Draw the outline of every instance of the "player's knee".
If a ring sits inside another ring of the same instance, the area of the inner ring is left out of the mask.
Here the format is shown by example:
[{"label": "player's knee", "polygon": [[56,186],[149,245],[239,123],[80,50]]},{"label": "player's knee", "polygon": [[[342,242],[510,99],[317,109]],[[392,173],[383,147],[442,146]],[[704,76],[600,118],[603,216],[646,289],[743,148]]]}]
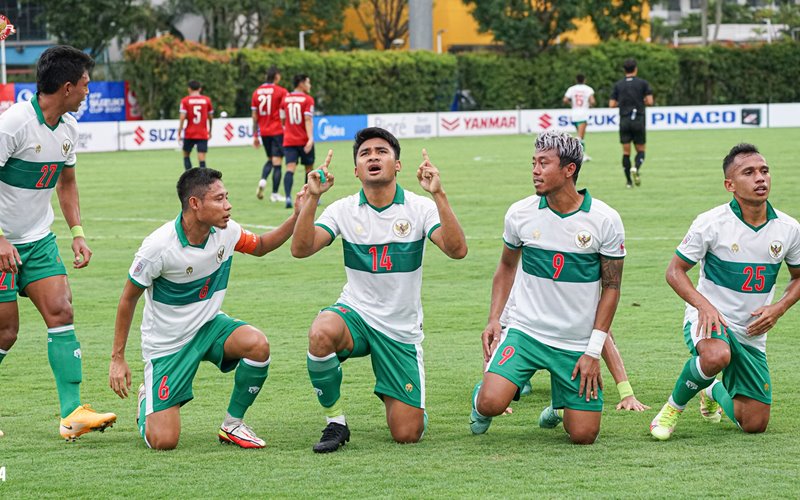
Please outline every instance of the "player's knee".
[{"label": "player's knee", "polygon": [[252,338],[251,343],[248,349],[248,353],[246,357],[254,361],[263,362],[270,358],[270,350],[269,343],[265,335],[259,332],[257,335],[253,335]]},{"label": "player's knee", "polygon": [[169,430],[151,431],[149,427],[146,430],[147,442],[152,449],[161,450],[172,450],[177,447],[179,439],[179,431],[173,430]]},{"label": "player's knee", "polygon": [[7,350],[16,342],[18,335],[19,325],[18,321],[4,321],[0,326],[0,349]]},{"label": "player's knee", "polygon": [[701,356],[701,366],[706,376],[715,375],[724,369],[730,362],[731,356],[730,349],[706,349]]},{"label": "player's knee", "polygon": [[596,440],[599,434],[599,429],[582,428],[582,429],[570,430],[569,435],[570,441],[575,444],[584,445],[588,445],[593,444]]},{"label": "player's knee", "polygon": [[330,354],[335,351],[335,347],[333,333],[321,323],[315,321],[312,325],[308,333],[309,345],[309,352],[316,356],[324,356]]},{"label": "player's knee", "polygon": [[767,429],[769,418],[767,417],[758,416],[754,418],[741,419],[743,420],[740,423],[741,428],[744,432],[749,433],[764,433]]},{"label": "player's knee", "polygon": [[408,423],[402,426],[396,426],[390,430],[394,441],[401,444],[410,444],[419,442],[424,432],[424,423],[419,421],[419,424],[413,423]]},{"label": "player's knee", "polygon": [[59,297],[51,302],[48,310],[46,313],[50,324],[59,326],[64,325],[69,325],[73,324],[73,308],[70,300],[66,297]]},{"label": "player's knee", "polygon": [[502,414],[508,406],[509,402],[501,401],[493,395],[485,393],[487,391],[481,391],[478,395],[476,403],[476,410],[482,415],[488,417],[493,417]]}]

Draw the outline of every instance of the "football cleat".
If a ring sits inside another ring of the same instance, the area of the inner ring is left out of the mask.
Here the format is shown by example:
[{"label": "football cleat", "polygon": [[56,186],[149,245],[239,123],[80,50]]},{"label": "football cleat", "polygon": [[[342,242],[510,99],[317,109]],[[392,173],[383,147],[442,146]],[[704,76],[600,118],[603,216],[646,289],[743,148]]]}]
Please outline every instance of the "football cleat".
[{"label": "football cleat", "polygon": [[700,412],[703,419],[707,422],[714,423],[718,423],[721,421],[722,413],[721,405],[714,400],[706,396],[704,389],[700,393]]},{"label": "football cleat", "polygon": [[260,183],[257,188],[256,195],[257,199],[261,200],[262,199],[264,198],[264,190],[265,186],[262,186]]},{"label": "football cleat", "polygon": [[74,441],[80,436],[92,431],[98,431],[102,432],[107,428],[112,426],[116,421],[116,415],[112,413],[98,413],[89,406],[91,405],[87,404],[78,407],[66,417],[61,419],[60,424],[60,435],[68,441]]},{"label": "football cleat", "polygon": [[530,380],[526,382],[525,382],[523,386],[520,390],[520,396],[526,396],[531,394],[532,390],[532,386]]},{"label": "football cleat", "polygon": [[471,399],[472,404],[472,408],[470,416],[470,429],[473,434],[477,435],[485,433],[491,425],[492,419],[491,417],[484,417],[477,412],[476,405],[476,401],[478,393],[483,382],[478,382],[474,387]]},{"label": "football cleat", "polygon": [[634,183],[637,187],[641,185],[641,180],[639,172],[637,167],[633,167],[630,172]]},{"label": "football cleat", "polygon": [[238,422],[228,426],[222,424],[218,433],[219,441],[226,444],[232,444],[247,449],[252,449],[265,448],[266,442],[259,438],[249,426],[238,420]]},{"label": "football cleat", "polygon": [[552,405],[551,405],[542,410],[538,420],[538,424],[540,428],[550,429],[554,428],[563,421],[563,409],[553,409]]},{"label": "football cleat", "polygon": [[350,432],[348,426],[334,422],[330,422],[322,432],[321,440],[312,447],[314,453],[328,453],[338,451],[340,447],[344,446],[350,439]]},{"label": "football cleat", "polygon": [[667,402],[652,421],[650,425],[650,433],[655,438],[663,441],[669,439],[674,431],[678,420],[682,412],[682,410],[675,408]]},{"label": "football cleat", "polygon": [[289,209],[293,208],[293,203],[291,197],[288,197],[288,195],[285,199],[285,208]]},{"label": "football cleat", "polygon": [[286,200],[283,196],[276,192],[273,192],[270,197],[270,201],[273,202],[280,202]]}]

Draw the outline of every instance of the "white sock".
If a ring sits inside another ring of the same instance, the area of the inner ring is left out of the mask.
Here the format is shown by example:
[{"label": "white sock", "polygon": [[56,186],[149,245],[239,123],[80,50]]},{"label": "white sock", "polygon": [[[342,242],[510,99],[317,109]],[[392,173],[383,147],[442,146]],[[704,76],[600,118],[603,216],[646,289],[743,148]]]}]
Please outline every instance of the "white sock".
[{"label": "white sock", "polygon": [[228,427],[238,425],[242,423],[242,419],[235,418],[230,415],[230,414],[226,412],[226,416],[224,420],[222,425]]},{"label": "white sock", "polygon": [[716,401],[713,397],[712,390],[715,385],[721,382],[717,379],[711,385],[704,389],[706,397],[713,401]]},{"label": "white sock", "polygon": [[331,417],[326,417],[326,420],[328,424],[332,423],[336,423],[342,425],[346,425],[345,415],[339,415],[341,416]]},{"label": "white sock", "polygon": [[672,407],[681,411],[685,410],[686,405],[678,405],[673,399],[671,395],[669,396],[668,402]]},{"label": "white sock", "polygon": [[266,187],[267,183],[266,179],[261,179],[259,182],[258,186],[262,188]]}]

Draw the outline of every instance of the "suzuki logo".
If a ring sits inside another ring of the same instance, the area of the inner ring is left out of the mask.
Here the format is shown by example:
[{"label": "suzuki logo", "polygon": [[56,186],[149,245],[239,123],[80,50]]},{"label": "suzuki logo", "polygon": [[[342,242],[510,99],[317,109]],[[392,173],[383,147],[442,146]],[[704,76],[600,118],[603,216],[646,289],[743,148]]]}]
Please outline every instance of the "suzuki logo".
[{"label": "suzuki logo", "polygon": [[134,141],[137,145],[141,145],[144,141],[145,143],[145,138],[144,134],[145,130],[140,126],[139,126],[135,129],[134,134]]},{"label": "suzuki logo", "polygon": [[546,129],[550,128],[552,124],[552,116],[546,113],[539,117],[539,119],[538,123],[541,128]]},{"label": "suzuki logo", "polygon": [[233,132],[234,128],[232,124],[228,123],[224,128],[225,132],[224,136],[227,141],[230,141],[233,137]]},{"label": "suzuki logo", "polygon": [[456,129],[460,126],[460,119],[456,118],[452,120],[448,120],[444,118],[441,119],[441,124],[443,128],[449,131],[452,131]]}]

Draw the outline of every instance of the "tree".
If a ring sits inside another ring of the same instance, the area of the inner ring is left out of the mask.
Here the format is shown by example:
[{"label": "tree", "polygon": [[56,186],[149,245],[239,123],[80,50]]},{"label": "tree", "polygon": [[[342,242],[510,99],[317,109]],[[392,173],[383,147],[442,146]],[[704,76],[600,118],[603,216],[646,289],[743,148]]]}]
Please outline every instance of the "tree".
[{"label": "tree", "polygon": [[475,18],[482,33],[491,32],[495,41],[503,43],[507,51],[526,57],[542,52],[554,44],[560,35],[575,28],[574,19],[582,17],[584,0],[560,0],[556,1],[540,0],[462,0],[466,5],[471,6],[471,14]]},{"label": "tree", "polygon": [[614,39],[630,39],[637,40],[641,39],[641,30],[648,21],[644,15],[643,8],[646,0],[585,0],[586,14],[591,18],[599,38],[603,41]]},{"label": "tree", "polygon": [[405,36],[409,29],[407,10],[408,0],[356,0],[354,5],[356,13],[367,34],[368,38],[375,41],[375,46],[385,49],[390,49],[394,40]]}]

